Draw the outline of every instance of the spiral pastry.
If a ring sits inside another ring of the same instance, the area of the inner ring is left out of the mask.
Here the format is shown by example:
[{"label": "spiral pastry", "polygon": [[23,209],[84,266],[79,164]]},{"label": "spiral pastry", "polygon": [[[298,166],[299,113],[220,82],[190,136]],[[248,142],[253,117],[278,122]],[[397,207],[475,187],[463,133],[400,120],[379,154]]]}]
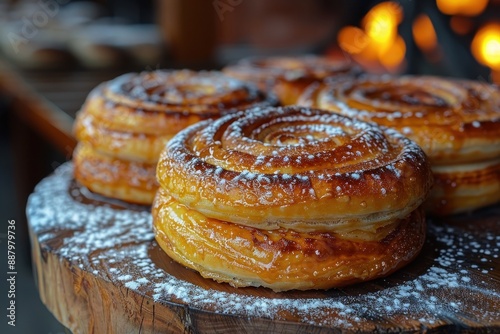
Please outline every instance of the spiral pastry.
[{"label": "spiral pastry", "polygon": [[415,77],[409,76],[397,78],[368,76],[364,78],[332,81],[319,85],[312,85],[299,100],[299,104],[323,108],[346,115],[394,128],[419,144],[427,154],[433,167],[436,183],[427,205],[428,211],[437,214],[449,214],[471,210],[500,201],[500,90],[495,86],[484,83],[462,80],[453,80],[427,76]]},{"label": "spiral pastry", "polygon": [[225,76],[218,72],[198,72],[183,70],[181,71],[158,71],[126,74],[98,86],[90,94],[78,115],[75,125],[75,133],[79,143],[74,155],[76,179],[91,190],[103,195],[137,203],[151,204],[157,188],[155,173],[157,160],[164,145],[171,137],[184,128],[201,120],[219,117],[223,115],[256,106],[276,105],[275,99],[264,94],[252,85]]},{"label": "spiral pastry", "polygon": [[295,104],[298,98],[302,93],[311,83],[321,81],[327,77],[350,76],[355,76],[361,74],[361,69],[350,61],[346,60],[335,60],[324,57],[308,55],[297,57],[276,57],[246,58],[233,65],[225,67],[223,70],[225,74],[245,81],[253,82],[262,90],[272,90],[283,105],[288,105]]},{"label": "spiral pastry", "polygon": [[276,290],[303,289],[326,289],[386,275],[412,260],[423,245],[425,220],[420,208],[432,184],[432,175],[424,153],[416,144],[394,131],[325,111],[298,107],[256,108],[243,113],[228,115],[217,120],[200,122],[182,131],[171,140],[161,155],[156,172],[160,187],[153,205],[153,216],[156,238],[161,247],[175,260],[198,271],[204,276],[236,286],[265,286]]}]

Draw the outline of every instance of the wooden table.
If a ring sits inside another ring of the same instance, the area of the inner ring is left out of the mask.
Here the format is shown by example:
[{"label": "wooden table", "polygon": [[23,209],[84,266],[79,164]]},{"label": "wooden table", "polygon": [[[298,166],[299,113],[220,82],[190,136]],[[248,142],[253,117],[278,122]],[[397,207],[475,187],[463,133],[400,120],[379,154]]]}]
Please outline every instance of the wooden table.
[{"label": "wooden table", "polygon": [[206,279],[174,262],[154,242],[149,207],[132,206],[119,201],[109,201],[77,186],[72,177],[72,167],[70,163],[60,167],[53,175],[39,184],[29,201],[27,209],[30,226],[33,256],[41,298],[60,322],[76,333],[325,333],[352,332],[500,332],[500,204],[469,214],[459,215],[444,219],[429,220],[427,241],[421,253],[414,262],[389,277],[341,289],[321,291],[276,293],[264,288],[235,288]]}]

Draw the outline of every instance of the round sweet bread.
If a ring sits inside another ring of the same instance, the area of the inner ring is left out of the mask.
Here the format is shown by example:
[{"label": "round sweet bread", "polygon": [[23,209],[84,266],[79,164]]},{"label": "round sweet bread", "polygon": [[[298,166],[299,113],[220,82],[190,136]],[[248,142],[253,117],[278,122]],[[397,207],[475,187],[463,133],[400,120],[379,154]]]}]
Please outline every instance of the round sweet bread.
[{"label": "round sweet bread", "polygon": [[406,264],[419,253],[425,237],[425,219],[419,208],[432,186],[432,174],[425,155],[417,145],[395,131],[322,110],[297,107],[257,108],[223,117],[217,120],[198,123],[182,131],[170,141],[161,155],[157,168],[157,177],[160,187],[153,205],[153,220],[158,243],[173,259],[200,272],[204,276],[239,286],[265,286],[277,290],[300,289],[325,289],[384,276]]}]

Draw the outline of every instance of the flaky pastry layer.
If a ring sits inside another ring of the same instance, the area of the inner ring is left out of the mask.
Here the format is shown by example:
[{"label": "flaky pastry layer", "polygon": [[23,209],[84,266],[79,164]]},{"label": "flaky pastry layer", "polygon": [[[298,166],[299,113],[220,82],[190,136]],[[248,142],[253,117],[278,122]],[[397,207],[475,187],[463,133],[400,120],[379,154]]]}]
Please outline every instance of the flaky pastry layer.
[{"label": "flaky pastry layer", "polygon": [[423,211],[419,208],[404,217],[389,224],[392,228],[381,233],[374,232],[369,239],[365,233],[364,239],[347,239],[333,232],[298,232],[291,230],[281,229],[270,231],[247,227],[207,217],[201,213],[191,209],[177,201],[161,188],[156,195],[152,211],[156,240],[161,247],[172,259],[199,272],[204,277],[231,284],[236,287],[251,286],[263,286],[278,291],[290,290],[327,289],[386,276],[411,261],[419,252],[425,240],[425,220]]},{"label": "flaky pastry layer", "polygon": [[155,176],[156,164],[143,163],[135,162],[114,158],[98,152],[89,145],[83,143],[79,143],[76,148],[73,155],[74,169],[74,178],[81,184],[93,192],[105,196],[122,200],[133,203],[144,204],[148,205],[152,203],[155,194],[158,187]]},{"label": "flaky pastry layer", "polygon": [[470,211],[481,207],[500,202],[500,159],[497,159],[483,162],[450,166],[437,166],[433,168],[435,183],[428,200],[425,204],[426,210],[435,215],[444,215]]},{"label": "flaky pastry layer", "polygon": [[132,161],[155,163],[165,142],[178,132],[190,125],[205,119],[214,118],[251,107],[274,105],[277,100],[264,94],[254,86],[226,76],[219,72],[198,72],[182,70],[178,71],[158,71],[126,74],[101,84],[91,92],[77,118],[75,125],[75,133],[78,140],[92,145],[95,149],[113,156]]},{"label": "flaky pastry layer", "polygon": [[276,99],[260,91],[253,85],[225,76],[220,72],[198,72],[181,70],[179,71],[156,71],[126,74],[101,84],[91,92],[76,119],[74,130],[76,137],[81,144],[75,155],[75,160],[79,162],[74,176],[91,190],[100,194],[138,203],[151,204],[156,188],[154,170],[162,149],[171,137],[184,128],[199,121],[214,118],[251,107],[273,105],[277,103]]},{"label": "flaky pastry layer", "polygon": [[168,141],[174,135],[170,134],[162,135],[150,134],[139,132],[132,132],[113,130],[107,128],[94,119],[93,115],[86,113],[82,113],[77,116],[75,124],[74,131],[78,140],[91,146],[97,151],[113,157],[129,161],[136,162],[156,164],[161,152]]}]

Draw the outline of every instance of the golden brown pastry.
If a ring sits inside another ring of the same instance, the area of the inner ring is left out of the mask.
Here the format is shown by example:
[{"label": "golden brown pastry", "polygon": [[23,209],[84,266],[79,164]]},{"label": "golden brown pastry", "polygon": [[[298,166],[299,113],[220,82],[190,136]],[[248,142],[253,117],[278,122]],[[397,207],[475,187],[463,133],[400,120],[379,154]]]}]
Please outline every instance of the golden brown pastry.
[{"label": "golden brown pastry", "polygon": [[79,143],[74,155],[75,167],[75,177],[80,183],[99,194],[141,204],[151,204],[157,189],[155,174],[156,164],[160,153],[167,141],[180,130],[201,120],[219,117],[226,114],[251,107],[273,105],[277,101],[258,90],[254,86],[226,76],[219,72],[198,72],[183,70],[181,71],[158,71],[126,74],[98,86],[91,92],[77,118],[75,125],[75,133]]},{"label": "golden brown pastry", "polygon": [[420,208],[432,184],[432,174],[424,153],[418,146],[395,131],[321,110],[296,107],[279,108],[255,108],[244,113],[232,114],[214,121],[204,121],[183,130],[170,141],[161,155],[156,172],[160,187],[152,209],[156,240],[170,257],[210,278],[237,286],[265,286],[277,291],[295,289],[327,289],[387,275],[412,260],[422,247],[425,236],[425,220]]},{"label": "golden brown pastry", "polygon": [[80,143],[75,150],[73,159],[75,167],[74,173],[77,180],[94,192],[108,197],[120,199],[142,204],[150,204],[158,187],[156,179],[150,175],[155,175],[156,164],[115,158],[99,152],[86,143]]},{"label": "golden brown pastry", "polygon": [[246,58],[233,65],[225,67],[223,70],[225,74],[245,81],[253,82],[262,90],[272,90],[278,97],[282,105],[288,105],[295,104],[298,98],[302,93],[311,83],[320,81],[328,77],[346,76],[347,75],[355,76],[361,73],[361,69],[348,60],[335,60],[324,57],[308,55],[309,56],[289,57],[274,57]]},{"label": "golden brown pastry", "polygon": [[419,144],[427,154],[433,166],[436,183],[426,207],[430,212],[441,215],[471,210],[500,201],[500,92],[498,87],[489,84],[471,81],[422,76],[418,77],[407,76],[398,78],[369,76],[357,79],[333,80],[323,85],[312,85],[299,100],[299,104],[322,108],[367,121],[371,121],[396,129]]}]

